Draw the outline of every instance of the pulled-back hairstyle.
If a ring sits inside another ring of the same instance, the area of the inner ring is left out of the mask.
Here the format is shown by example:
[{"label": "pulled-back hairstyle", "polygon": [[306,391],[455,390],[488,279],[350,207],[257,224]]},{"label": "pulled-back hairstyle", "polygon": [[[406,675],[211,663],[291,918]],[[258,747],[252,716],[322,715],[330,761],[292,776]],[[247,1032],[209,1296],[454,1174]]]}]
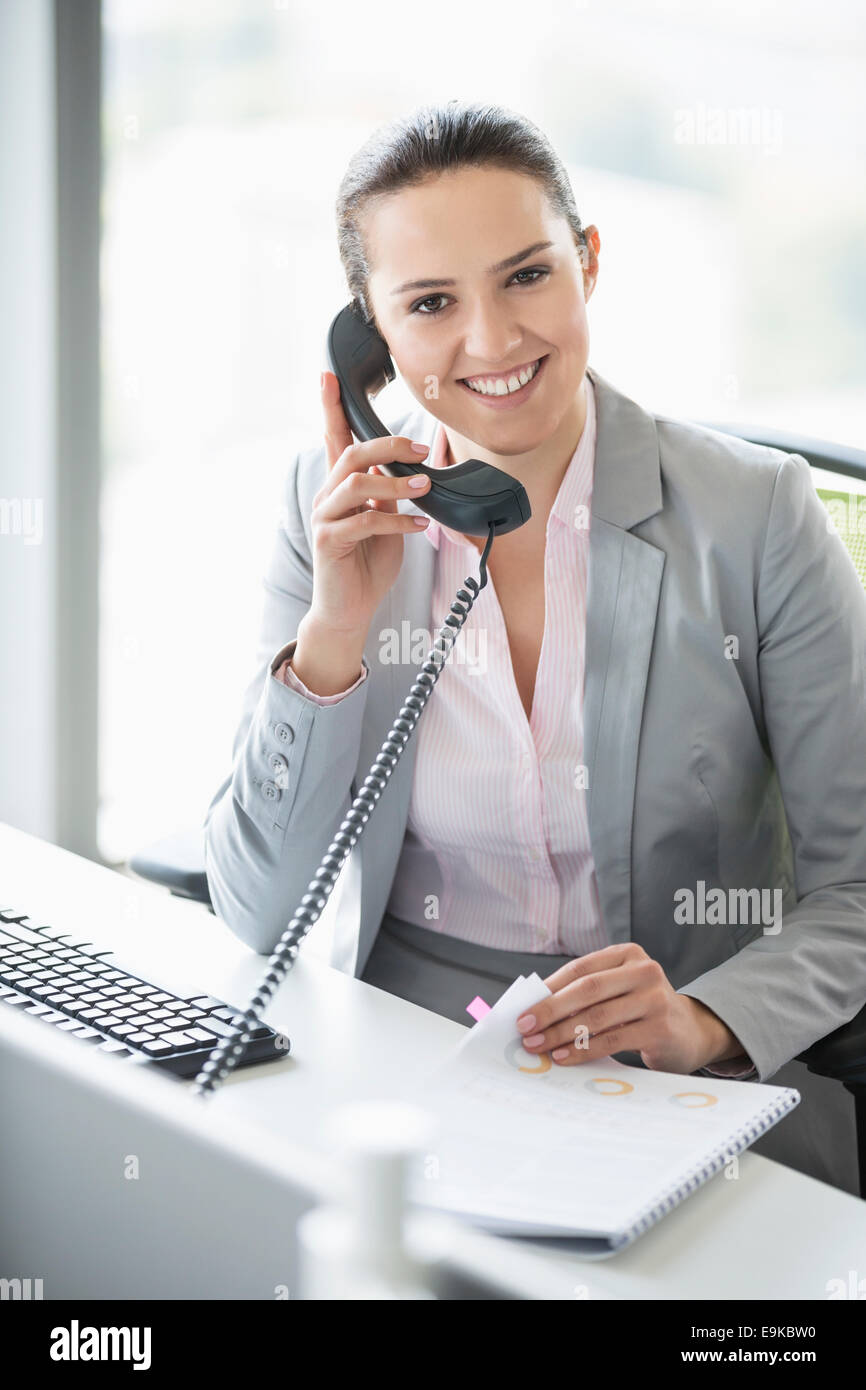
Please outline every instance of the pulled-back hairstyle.
[{"label": "pulled-back hairstyle", "polygon": [[497,105],[452,103],[426,106],[377,130],[354,155],[339,186],[336,207],[339,252],[353,301],[368,322],[375,322],[368,294],[369,265],[360,225],[362,211],[369,200],[422,182],[425,178],[461,167],[491,165],[533,176],[543,186],[553,210],[568,221],[579,250],[586,248],[586,238],[566,170],[545,135],[525,117]]}]

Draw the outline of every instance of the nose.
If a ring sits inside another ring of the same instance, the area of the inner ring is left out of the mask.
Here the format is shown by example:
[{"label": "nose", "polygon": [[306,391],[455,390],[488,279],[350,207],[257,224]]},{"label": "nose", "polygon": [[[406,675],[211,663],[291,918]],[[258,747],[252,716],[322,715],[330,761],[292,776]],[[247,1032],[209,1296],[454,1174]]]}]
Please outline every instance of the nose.
[{"label": "nose", "polygon": [[465,332],[464,351],[467,362],[478,362],[482,368],[496,370],[498,364],[509,361],[522,340],[522,334],[510,320],[502,306],[478,303],[473,310]]}]

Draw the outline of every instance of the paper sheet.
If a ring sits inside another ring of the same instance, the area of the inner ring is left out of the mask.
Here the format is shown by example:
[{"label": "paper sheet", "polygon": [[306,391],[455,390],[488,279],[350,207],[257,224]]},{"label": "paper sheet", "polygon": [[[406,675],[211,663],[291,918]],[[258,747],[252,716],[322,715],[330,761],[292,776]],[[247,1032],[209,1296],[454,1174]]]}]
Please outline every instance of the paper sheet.
[{"label": "paper sheet", "polygon": [[437,1117],[437,1134],[411,1192],[417,1199],[479,1220],[493,1229],[607,1235],[626,1229],[645,1209],[706,1165],[708,1157],[720,1150],[729,1158],[744,1145],[741,1132],[770,1102],[798,1103],[799,1093],[790,1088],[648,1070],[625,1065],[609,1057],[564,1068],[525,1051],[515,1019],[550,992],[537,974],[517,978],[495,1005],[467,1033],[446,1063],[424,1080],[424,1103]]}]

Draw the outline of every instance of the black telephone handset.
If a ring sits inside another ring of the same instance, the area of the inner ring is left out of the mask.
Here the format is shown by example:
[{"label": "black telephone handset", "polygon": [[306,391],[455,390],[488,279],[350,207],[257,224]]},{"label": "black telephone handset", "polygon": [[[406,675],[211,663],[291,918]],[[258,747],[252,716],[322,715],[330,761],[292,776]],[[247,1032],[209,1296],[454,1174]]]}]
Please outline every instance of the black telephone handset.
[{"label": "black telephone handset", "polygon": [[[516,529],[530,519],[531,507],[523,484],[504,472],[483,461],[473,459],[443,468],[397,462],[380,467],[392,477],[424,472],[431,478],[431,487],[416,504],[436,520],[456,532],[487,537],[491,522],[498,536]],[[339,380],[342,408],[352,431],[361,442],[390,434],[371,406],[371,398],[396,377],[387,344],[373,325],[367,323],[350,303],[336,315],[327,334],[327,353],[330,367]]]},{"label": "black telephone handset", "polygon": [[[467,576],[387,737],[312,881],[272,954],[259,987],[246,1010],[233,1016],[229,1035],[212,1051],[196,1079],[195,1090],[199,1096],[210,1096],[238,1062],[263,1010],[293,965],[301,942],[321,915],[344,864],[372,814],[413,731],[476,598],[487,581],[486,563],[495,535],[510,532],[528,521],[532,511],[523,484],[495,467],[478,460],[471,460],[441,469],[397,462],[381,467],[393,477],[425,471],[433,482],[417,505],[442,524],[458,532],[488,537],[479,560],[480,580]],[[371,398],[396,376],[385,341],[350,305],[340,311],[332,322],[327,339],[327,356],[340,384],[342,406],[351,429],[361,442],[390,433],[372,409]],[[287,1052],[289,1043],[284,1034],[277,1035]]]}]

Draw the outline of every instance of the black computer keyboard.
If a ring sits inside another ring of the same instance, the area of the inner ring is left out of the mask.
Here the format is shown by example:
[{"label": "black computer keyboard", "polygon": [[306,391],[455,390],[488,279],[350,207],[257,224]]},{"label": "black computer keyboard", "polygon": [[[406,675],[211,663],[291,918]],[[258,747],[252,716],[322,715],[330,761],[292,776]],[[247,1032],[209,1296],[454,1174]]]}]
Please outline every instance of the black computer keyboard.
[{"label": "black computer keyboard", "polygon": [[[101,1051],[140,1062],[147,1061],[181,1077],[195,1076],[219,1041],[229,1035],[231,1019],[240,1012],[218,999],[204,995],[183,999],[112,964],[111,951],[88,942],[75,943],[61,930],[32,924],[25,912],[4,908],[0,910],[0,1003],[15,1007],[91,1043]],[[285,1057],[291,1047],[287,1038],[262,1022],[252,1029],[239,1067]]]}]

